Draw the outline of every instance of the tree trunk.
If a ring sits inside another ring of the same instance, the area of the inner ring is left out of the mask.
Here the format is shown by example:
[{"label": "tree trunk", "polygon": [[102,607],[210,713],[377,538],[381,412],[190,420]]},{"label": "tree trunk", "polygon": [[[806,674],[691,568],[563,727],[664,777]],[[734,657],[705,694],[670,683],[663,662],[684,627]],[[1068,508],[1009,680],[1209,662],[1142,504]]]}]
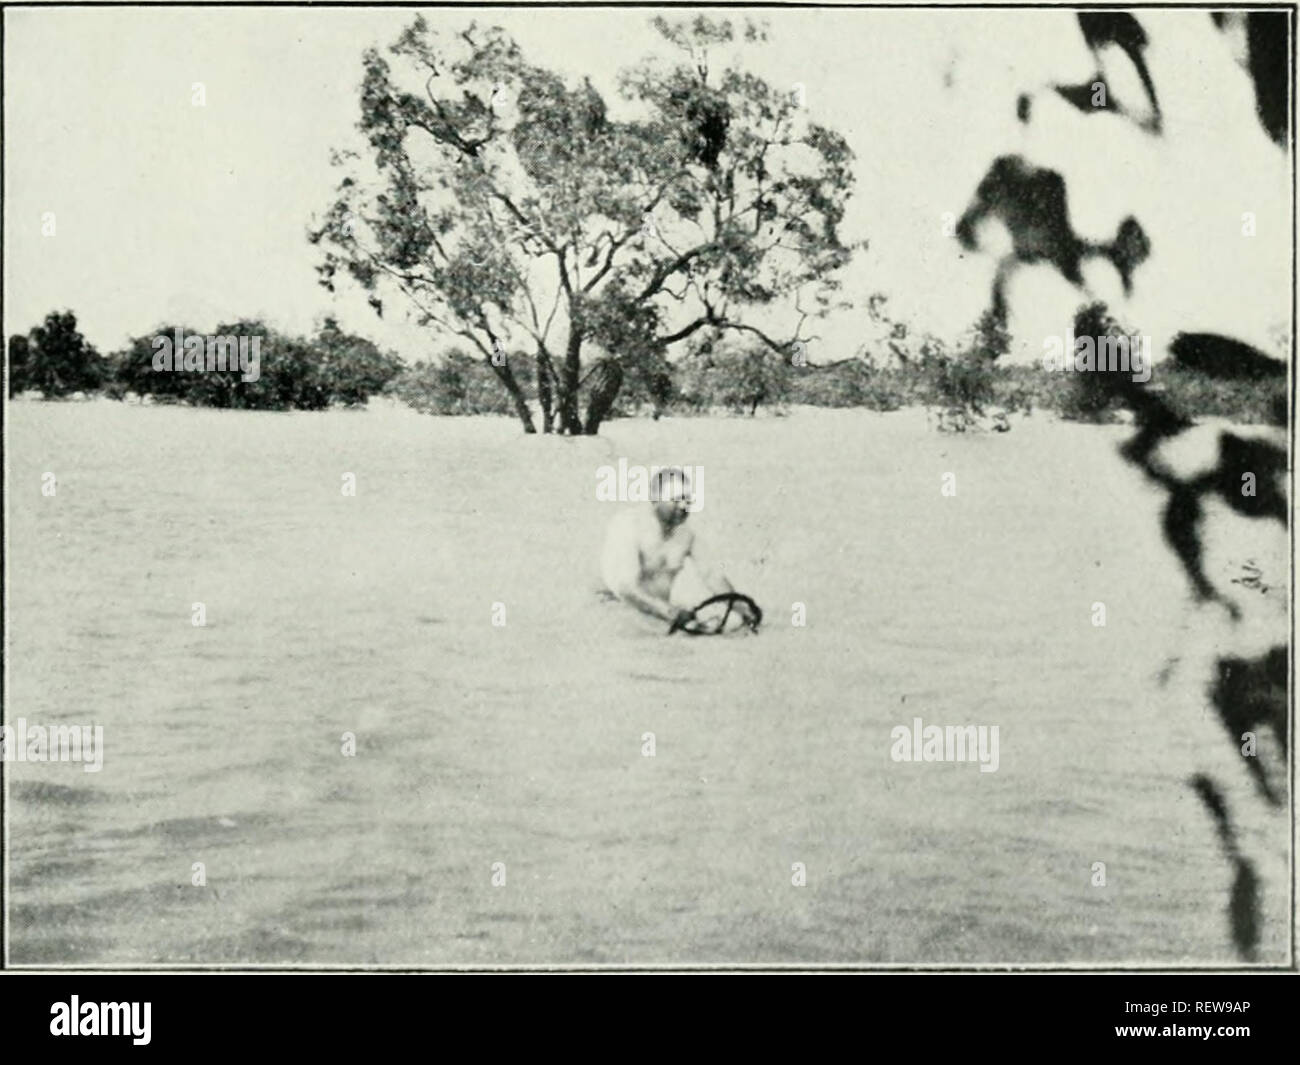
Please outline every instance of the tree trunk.
[{"label": "tree trunk", "polygon": [[579,381],[581,365],[580,354],[583,337],[572,325],[566,351],[561,382],[561,391],[559,412],[561,424],[564,431],[571,435],[581,435],[583,430],[579,412]]},{"label": "tree trunk", "polygon": [[585,435],[596,435],[600,425],[612,407],[623,382],[623,370],[621,365],[616,359],[606,358],[598,362],[589,375],[592,379],[586,423],[584,429]]},{"label": "tree trunk", "polygon": [[526,434],[535,434],[536,430],[526,400],[516,386],[511,395],[515,405],[516,413],[520,420]]},{"label": "tree trunk", "polygon": [[539,347],[536,358],[537,385],[539,401],[543,417],[543,434],[550,434],[553,430],[555,373],[549,354],[544,347]]},{"label": "tree trunk", "polygon": [[508,358],[499,366],[492,362],[491,357],[485,356],[486,362],[506,388],[514,404],[516,413],[520,420],[526,434],[535,434],[536,430],[527,402],[509,365]]}]

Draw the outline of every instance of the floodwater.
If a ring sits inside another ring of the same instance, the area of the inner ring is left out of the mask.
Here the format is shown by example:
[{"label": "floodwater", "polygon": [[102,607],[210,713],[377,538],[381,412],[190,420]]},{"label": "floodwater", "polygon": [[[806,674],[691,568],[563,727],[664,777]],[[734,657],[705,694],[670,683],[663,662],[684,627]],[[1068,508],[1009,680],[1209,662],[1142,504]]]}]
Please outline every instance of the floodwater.
[{"label": "floodwater", "polygon": [[[1127,430],[1023,420],[1007,435],[953,436],[930,431],[918,412],[797,411],[788,418],[615,421],[596,439],[525,438],[510,419],[425,418],[402,410],[278,414],[99,404],[10,403],[8,414],[8,723],[103,725],[104,767],[94,774],[73,763],[7,763],[10,960],[16,963],[441,963],[1234,962],[1225,915],[1230,872],[1186,779],[1209,747],[1229,746],[1200,706],[1163,707],[1155,681],[1186,601],[1185,584],[1157,529],[1158,499],[1114,452]],[[600,534],[616,504],[596,500],[597,470],[618,461],[704,466],[699,542],[767,612],[759,636],[687,640],[594,595]],[[998,726],[999,765],[894,762],[892,728],[923,724]],[[1286,951],[1286,895],[1279,888],[1268,897],[1261,961]]]}]

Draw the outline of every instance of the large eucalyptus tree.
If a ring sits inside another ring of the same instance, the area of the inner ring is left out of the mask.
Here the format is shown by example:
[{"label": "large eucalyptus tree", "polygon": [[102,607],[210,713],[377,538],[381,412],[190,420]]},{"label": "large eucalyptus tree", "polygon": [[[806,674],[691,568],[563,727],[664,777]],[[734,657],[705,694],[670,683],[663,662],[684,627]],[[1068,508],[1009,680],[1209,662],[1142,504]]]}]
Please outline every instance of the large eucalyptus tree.
[{"label": "large eucalyptus tree", "polygon": [[[535,432],[530,406],[510,363],[521,356],[534,360],[543,432],[596,433],[627,372],[662,381],[673,345],[730,330],[750,333],[777,358],[797,355],[805,323],[833,306],[839,270],[853,253],[839,231],[853,183],[852,154],[840,135],[811,121],[801,97],[733,66],[714,70],[709,53],[734,42],[738,31],[727,21],[652,22],[674,58],[642,62],[619,78],[627,117],[615,118],[589,81],[569,86],[555,73],[528,62],[504,29],[472,26],[453,37],[437,34],[418,16],[385,55],[365,52],[360,125],[370,153],[335,153],[345,171],[336,200],[310,236],[324,251],[320,280],[332,290],[341,269],[370,291],[370,303],[382,314],[384,290],[400,292],[419,309],[419,322],[474,347],[503,384],[526,431]],[[593,348],[604,353],[588,376],[589,407],[581,412],[584,359]],[[742,40],[758,44],[764,31],[746,24]]]}]

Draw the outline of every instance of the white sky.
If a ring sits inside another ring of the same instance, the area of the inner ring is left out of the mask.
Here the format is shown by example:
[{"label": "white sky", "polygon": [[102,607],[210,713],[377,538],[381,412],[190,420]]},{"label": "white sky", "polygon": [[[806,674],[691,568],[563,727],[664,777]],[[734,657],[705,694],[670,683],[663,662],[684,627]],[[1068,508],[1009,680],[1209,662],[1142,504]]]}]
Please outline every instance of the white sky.
[{"label": "white sky", "polygon": [[[390,44],[415,14],[412,9],[82,9],[5,11],[5,334],[25,332],[53,308],[71,307],[88,338],[105,352],[169,319],[207,330],[219,321],[256,315],[291,331],[307,331],[326,314],[412,359],[429,357],[442,347],[427,331],[402,324],[401,296],[386,293],[385,321],[379,321],[352,287],[333,297],[316,284],[317,251],[304,238],[309,220],[329,205],[337,173],[328,163],[329,149],[355,144],[361,50]],[[813,360],[846,356],[875,332],[864,309],[869,293],[886,292],[894,311],[944,336],[956,336],[987,304],[993,259],[965,253],[942,231],[945,211],[959,216],[994,155],[1015,151],[1067,175],[1074,226],[1084,236],[1107,239],[1128,212],[1138,216],[1155,245],[1125,316],[1160,343],[1176,328],[1230,332],[1272,351],[1271,332],[1290,319],[1290,189],[1286,157],[1267,141],[1254,118],[1249,86],[1203,10],[1141,13],[1153,43],[1149,58],[1168,124],[1165,138],[1144,137],[1110,115],[1082,116],[1042,89],[1048,82],[1091,81],[1092,63],[1069,11],[759,11],[771,39],[743,50],[746,66],[782,87],[803,82],[813,118],[845,134],[858,157],[858,184],[845,235],[870,238],[871,248],[847,273],[844,295],[860,307],[817,329],[825,339],[808,352]],[[585,73],[612,104],[616,71],[663,47],[647,23],[653,10],[490,9],[425,11],[435,28],[460,28],[472,18],[506,27],[529,57],[579,80]],[[1014,321],[1025,357],[1034,357],[1077,300],[1058,278],[1026,272],[1013,292]],[[1113,270],[1094,271],[1097,293],[1119,300]],[[1029,126],[1015,120],[1018,93],[1036,94]],[[1239,233],[1244,210],[1257,215],[1256,237]],[[191,106],[191,83],[205,83],[207,106]],[[57,236],[41,236],[42,213],[56,214]],[[1116,92],[1133,82],[1115,68]]]}]

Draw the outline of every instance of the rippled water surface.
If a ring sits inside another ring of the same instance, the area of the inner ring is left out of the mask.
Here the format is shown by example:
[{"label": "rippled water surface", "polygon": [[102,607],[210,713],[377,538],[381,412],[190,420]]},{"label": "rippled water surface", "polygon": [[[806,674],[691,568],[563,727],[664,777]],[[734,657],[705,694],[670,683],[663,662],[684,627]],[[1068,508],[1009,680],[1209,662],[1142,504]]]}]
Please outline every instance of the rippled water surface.
[{"label": "rippled water surface", "polygon": [[[9,722],[102,724],[105,767],[11,763],[8,767],[10,951],[13,962],[564,963],[1231,960],[1223,914],[1227,876],[1206,818],[1184,786],[1194,744],[1220,740],[1197,712],[1175,725],[1156,705],[1154,678],[1184,584],[1157,536],[1157,500],[1114,453],[1125,430],[1027,421],[1005,436],[947,437],[913,413],[797,412],[789,418],[612,422],[600,439],[524,438],[508,419],[432,419],[394,410],[291,415],[32,402],[10,405],[8,424]],[[768,613],[757,638],[677,639],[593,595],[597,547],[612,505],[595,500],[596,468],[619,458],[705,467],[699,537]],[[917,717],[929,723],[999,725],[1000,768],[892,762],[890,730]],[[1090,885],[1095,861],[1108,863],[1108,887]],[[1107,626],[1090,624],[1092,603],[1106,603]],[[957,496],[940,495],[943,473],[956,473]],[[55,498],[39,492],[45,471],[58,476]],[[794,862],[805,864],[807,886],[791,885]],[[341,494],[344,473],[356,474],[356,497]],[[794,603],[805,605],[807,626],[791,625]],[[1267,933],[1265,958],[1285,932]]]}]

